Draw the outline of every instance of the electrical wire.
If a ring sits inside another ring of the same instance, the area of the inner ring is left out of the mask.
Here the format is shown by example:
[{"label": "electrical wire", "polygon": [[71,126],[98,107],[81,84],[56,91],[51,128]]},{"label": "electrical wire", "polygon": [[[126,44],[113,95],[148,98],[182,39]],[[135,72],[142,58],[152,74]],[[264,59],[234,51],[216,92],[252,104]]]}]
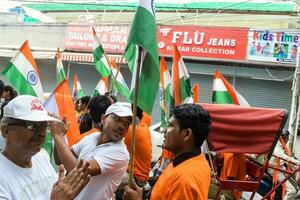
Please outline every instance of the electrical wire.
[{"label": "electrical wire", "polygon": [[286,78],[281,79],[277,78],[273,75],[272,74],[266,66],[265,67],[265,68],[270,77],[274,80],[279,81],[286,81],[294,77],[294,73],[290,76]]}]

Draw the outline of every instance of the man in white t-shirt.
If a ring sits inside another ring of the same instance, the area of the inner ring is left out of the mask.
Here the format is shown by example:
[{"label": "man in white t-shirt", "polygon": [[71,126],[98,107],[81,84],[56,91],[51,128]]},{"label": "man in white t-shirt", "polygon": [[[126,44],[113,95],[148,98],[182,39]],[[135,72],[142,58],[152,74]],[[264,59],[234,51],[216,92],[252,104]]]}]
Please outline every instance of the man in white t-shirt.
[{"label": "man in white t-shirt", "polygon": [[3,118],[1,121],[1,129],[3,136],[6,140],[6,145],[3,151],[0,155],[0,164],[1,168],[0,179],[0,199],[12,199],[16,200],[37,199],[50,199],[50,195],[53,185],[57,180],[57,175],[50,163],[49,157],[45,152],[40,151],[44,142],[46,134],[46,130],[49,121],[57,121],[57,119],[50,117],[39,99],[35,97],[27,95],[21,95],[12,100],[4,107]]},{"label": "man in white t-shirt", "polygon": [[129,158],[129,154],[123,141],[123,139],[128,130],[132,117],[131,104],[122,102],[118,102],[108,107],[105,113],[105,115],[101,116],[101,123],[100,121],[101,132],[99,131],[91,134],[85,137],[78,143],[74,145],[69,149],[64,140],[64,134],[67,130],[63,123],[55,122],[51,122],[51,131],[54,139],[57,152],[60,159],[66,168],[67,171],[71,171],[75,166],[78,158],[89,162],[90,168],[90,172],[92,176],[91,180],[83,190],[77,197],[77,199],[102,200],[107,200],[113,197],[114,192],[117,188],[121,181],[123,176],[126,171]]}]

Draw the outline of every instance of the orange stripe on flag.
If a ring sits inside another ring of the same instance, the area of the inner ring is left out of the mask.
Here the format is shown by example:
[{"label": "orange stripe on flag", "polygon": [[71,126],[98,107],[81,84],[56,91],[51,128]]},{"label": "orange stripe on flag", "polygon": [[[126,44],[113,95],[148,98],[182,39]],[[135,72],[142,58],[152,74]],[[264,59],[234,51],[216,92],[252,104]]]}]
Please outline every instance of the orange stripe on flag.
[{"label": "orange stripe on flag", "polygon": [[107,77],[103,77],[101,78],[105,84],[105,87],[108,88],[108,78]]},{"label": "orange stripe on flag", "polygon": [[20,51],[25,57],[28,61],[33,67],[38,76],[39,76],[39,72],[35,61],[32,54],[31,50],[29,46],[28,40],[26,40],[22,45],[20,48]]},{"label": "orange stripe on flag", "polygon": [[181,95],[180,88],[179,71],[179,61],[181,57],[181,55],[180,55],[176,45],[174,45],[173,48],[173,57],[172,74],[173,90],[174,94],[175,106],[180,105],[181,103]]},{"label": "orange stripe on flag", "polygon": [[160,82],[163,87],[164,87],[164,81],[165,83],[164,78],[164,73],[167,69],[167,67],[164,57],[161,57],[160,62]]},{"label": "orange stripe on flag", "polygon": [[57,86],[54,92],[56,101],[60,116],[63,117],[61,118],[66,117],[67,124],[68,122],[69,124],[70,122],[68,131],[66,135],[67,137],[69,146],[75,144],[80,134],[79,127],[75,112],[75,108],[72,99],[70,90],[68,86],[67,80],[64,80],[62,83]]},{"label": "orange stripe on flag", "polygon": [[220,72],[216,70],[215,73],[215,78],[220,78],[223,82],[227,90],[235,105],[239,105],[239,102],[234,90],[230,83],[222,76]]},{"label": "orange stripe on flag", "polygon": [[74,75],[73,83],[73,87],[75,87],[75,90],[78,92],[77,84],[78,80],[77,74]]},{"label": "orange stripe on flag", "polygon": [[193,103],[198,103],[199,101],[199,84],[197,83],[196,82],[193,86],[192,90],[193,92]]},{"label": "orange stripe on flag", "polygon": [[92,25],[93,36],[96,36],[97,35],[95,30],[93,26]]},{"label": "orange stripe on flag", "polygon": [[62,56],[60,52],[59,47],[57,50],[57,55],[56,53],[57,60],[59,60],[63,57]]}]

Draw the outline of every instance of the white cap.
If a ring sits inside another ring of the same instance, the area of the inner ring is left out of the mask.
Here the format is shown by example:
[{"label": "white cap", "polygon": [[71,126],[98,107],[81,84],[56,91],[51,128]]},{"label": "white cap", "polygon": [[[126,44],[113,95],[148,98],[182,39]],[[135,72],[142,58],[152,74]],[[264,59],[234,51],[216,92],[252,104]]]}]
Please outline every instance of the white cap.
[{"label": "white cap", "polygon": [[38,121],[36,122],[43,121],[59,121],[59,120],[55,118],[48,115],[48,113],[42,104],[41,100],[36,97],[28,95],[20,95],[11,100],[4,108],[3,117],[7,117],[28,121]]},{"label": "white cap", "polygon": [[113,104],[108,107],[105,113],[105,115],[109,115],[109,114],[113,113],[120,117],[132,117],[131,103],[130,105],[130,103],[122,102],[117,102]]}]

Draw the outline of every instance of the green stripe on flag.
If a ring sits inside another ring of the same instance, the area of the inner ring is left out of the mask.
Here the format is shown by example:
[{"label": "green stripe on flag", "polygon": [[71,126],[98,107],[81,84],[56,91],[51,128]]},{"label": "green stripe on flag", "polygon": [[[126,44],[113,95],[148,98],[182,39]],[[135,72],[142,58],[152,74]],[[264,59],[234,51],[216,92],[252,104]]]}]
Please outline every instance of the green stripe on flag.
[{"label": "green stripe on flag", "polygon": [[212,99],[213,103],[218,104],[234,104],[234,103],[229,94],[227,91],[213,91],[213,94]]},{"label": "green stripe on flag", "polygon": [[180,80],[180,88],[181,98],[182,102],[187,98],[191,96],[191,89],[190,78],[189,78],[185,80],[184,81],[184,77],[183,76]]},{"label": "green stripe on flag", "polygon": [[78,90],[78,92],[77,97],[80,98],[84,96],[85,96],[85,95],[82,89]]},{"label": "green stripe on flag", "polygon": [[117,89],[118,93],[119,93],[126,98],[127,101],[130,102],[130,93],[128,87],[121,84],[120,82],[116,81],[115,80],[114,87],[116,91]]},{"label": "green stripe on flag", "polygon": [[61,69],[57,74],[57,78],[56,76],[57,80],[57,84],[61,83],[65,78],[66,80],[66,76],[65,73],[63,69]]},{"label": "green stripe on flag", "polygon": [[93,53],[95,66],[97,70],[101,75],[102,77],[106,77],[110,75],[111,73],[107,62],[103,62],[104,58],[106,60],[104,53],[104,51],[101,45],[94,49]]},{"label": "green stripe on flag", "polygon": [[33,88],[28,81],[18,69],[11,63],[10,62],[2,73],[3,76],[8,80],[9,80],[14,87],[20,95],[26,95],[24,94],[35,96],[37,97],[37,95]]}]

